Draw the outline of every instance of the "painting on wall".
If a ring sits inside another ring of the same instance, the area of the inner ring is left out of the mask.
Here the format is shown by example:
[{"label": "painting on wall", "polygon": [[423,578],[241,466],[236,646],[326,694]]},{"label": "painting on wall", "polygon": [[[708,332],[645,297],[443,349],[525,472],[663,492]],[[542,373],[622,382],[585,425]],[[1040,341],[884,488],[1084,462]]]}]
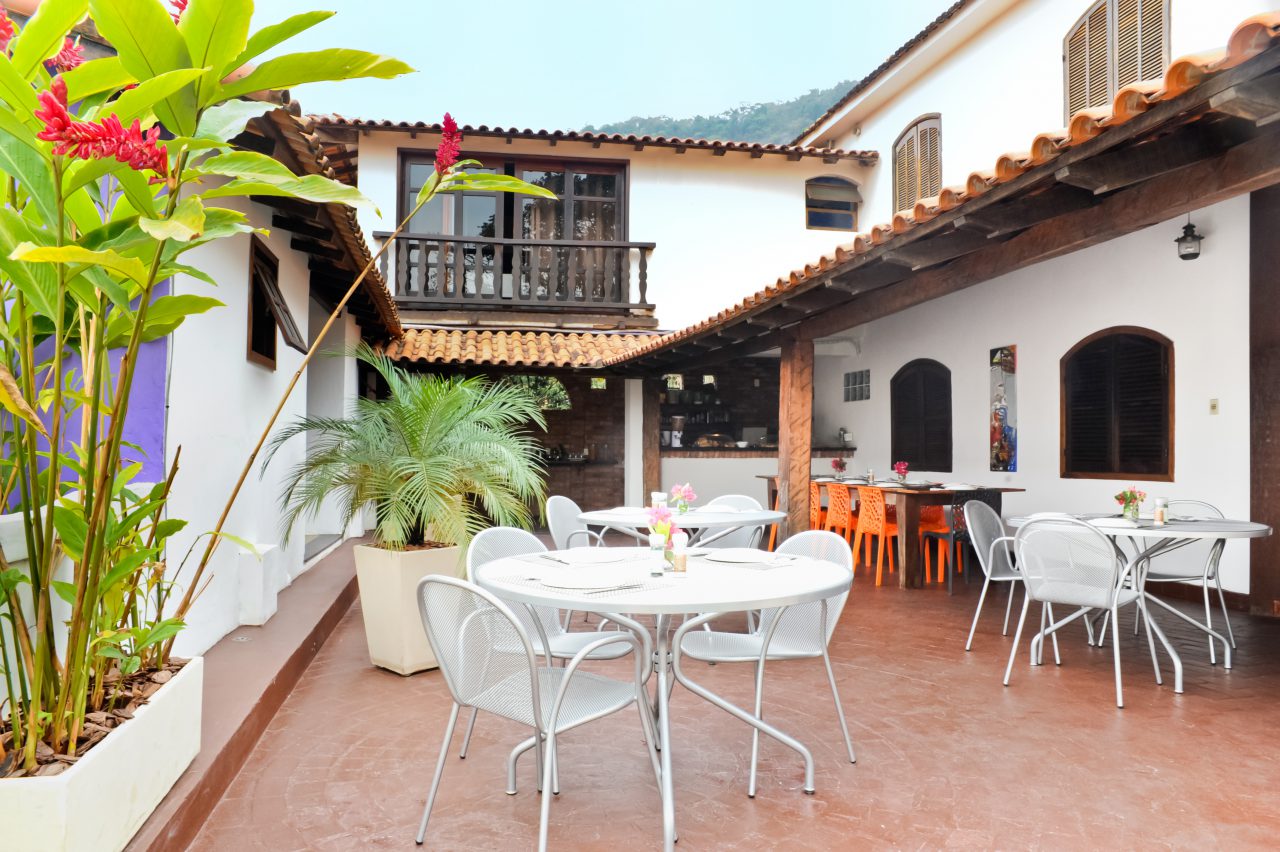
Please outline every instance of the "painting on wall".
[{"label": "painting on wall", "polygon": [[1016,382],[1016,346],[1012,345],[990,350],[990,470],[995,471],[1015,472],[1017,468],[1017,405]]}]

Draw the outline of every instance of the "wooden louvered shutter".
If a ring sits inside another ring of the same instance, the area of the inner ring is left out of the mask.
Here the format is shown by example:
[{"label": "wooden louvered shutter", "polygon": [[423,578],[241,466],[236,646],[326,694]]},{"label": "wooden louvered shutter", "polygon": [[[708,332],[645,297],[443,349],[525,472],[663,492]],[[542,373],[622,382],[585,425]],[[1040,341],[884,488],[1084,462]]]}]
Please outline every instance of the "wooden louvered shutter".
[{"label": "wooden louvered shutter", "polygon": [[1088,30],[1088,75],[1086,108],[1102,106],[1109,100],[1110,82],[1108,48],[1110,39],[1108,29],[1108,3],[1102,2],[1087,17]]},{"label": "wooden louvered shutter", "polygon": [[890,396],[891,406],[891,450],[894,461],[905,461],[916,470],[947,472],[952,471],[952,417],[950,372],[942,364],[928,360],[917,360],[903,367],[891,380]]},{"label": "wooden louvered shutter", "polygon": [[895,150],[894,166],[895,170],[894,196],[895,212],[902,210],[913,205],[918,196],[919,168],[916,134],[914,127],[904,135]]},{"label": "wooden louvered shutter", "polygon": [[[1168,51],[1169,37],[1167,12],[1168,8],[1167,0],[1142,0],[1140,20],[1140,64],[1138,80],[1152,80],[1162,76],[1168,63]],[[1120,80],[1120,87],[1131,81]]]},{"label": "wooden louvered shutter", "polygon": [[1081,22],[1067,37],[1065,58],[1066,68],[1065,88],[1066,92],[1067,114],[1070,115],[1086,107],[1088,100],[1088,70],[1089,66],[1088,35],[1087,20]]},{"label": "wooden louvered shutter", "polygon": [[1098,0],[1068,33],[1064,46],[1064,85],[1067,117],[1083,109],[1107,106],[1121,87],[1138,81],[1160,78],[1167,63],[1168,28],[1167,0]]},{"label": "wooden louvered shutter", "polygon": [[922,122],[918,129],[919,165],[919,183],[916,200],[937,195],[941,188],[940,125],[937,119]]},{"label": "wooden louvered shutter", "polygon": [[1063,361],[1063,475],[1110,478],[1133,476],[1171,477],[1171,347],[1167,340],[1151,334],[1127,333],[1105,334],[1076,348]]}]

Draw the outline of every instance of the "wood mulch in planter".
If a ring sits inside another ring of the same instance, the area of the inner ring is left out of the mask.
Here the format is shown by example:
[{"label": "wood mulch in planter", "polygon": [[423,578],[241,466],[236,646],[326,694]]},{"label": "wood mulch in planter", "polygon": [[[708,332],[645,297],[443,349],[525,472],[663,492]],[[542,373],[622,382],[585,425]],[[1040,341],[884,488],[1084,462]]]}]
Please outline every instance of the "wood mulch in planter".
[{"label": "wood mulch in planter", "polygon": [[138,671],[124,678],[122,684],[117,670],[107,675],[107,685],[115,690],[115,700],[108,702],[109,709],[87,713],[79,742],[74,755],[57,754],[44,742],[38,743],[36,749],[38,767],[33,773],[19,766],[21,756],[12,749],[13,734],[7,719],[0,723],[0,745],[4,747],[5,757],[0,760],[0,778],[43,777],[58,775],[81,758],[113,730],[133,717],[136,711],[179,672],[188,661],[184,659],[172,659],[163,669]]}]

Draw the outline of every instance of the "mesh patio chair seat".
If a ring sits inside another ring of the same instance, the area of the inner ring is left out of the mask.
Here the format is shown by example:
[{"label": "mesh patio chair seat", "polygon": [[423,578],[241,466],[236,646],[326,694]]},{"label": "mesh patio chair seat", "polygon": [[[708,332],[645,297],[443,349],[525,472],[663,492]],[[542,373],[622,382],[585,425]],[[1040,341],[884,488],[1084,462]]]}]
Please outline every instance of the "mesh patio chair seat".
[{"label": "mesh patio chair seat", "polygon": [[[538,850],[547,848],[551,796],[544,791],[558,792],[557,735],[636,703],[652,769],[660,784],[660,767],[655,749],[656,727],[643,685],[653,649],[646,633],[642,639],[631,633],[590,634],[593,642],[579,651],[564,669],[538,665],[532,641],[515,612],[495,596],[467,581],[431,574],[418,583],[417,596],[421,618],[452,699],[452,709],[415,842],[423,844],[461,708],[486,711],[531,728],[542,795]],[[633,681],[628,682],[578,670],[582,662],[609,645],[621,646],[635,661]],[[520,747],[511,756],[509,773],[514,775],[514,761]]]},{"label": "mesh patio chair seat", "polygon": [[984,574],[984,582],[965,648],[966,652],[971,649],[974,635],[985,599],[992,583],[1009,583],[1009,593],[1002,635],[1007,635],[1015,584],[1021,581],[1021,576],[1015,568],[1012,556],[1013,537],[1008,535],[1002,518],[988,503],[975,499],[966,502],[962,511],[968,535],[977,553],[979,564]]},{"label": "mesh patio chair seat", "polygon": [[[821,658],[824,662],[841,730],[851,764],[856,760],[828,653],[828,645],[850,593],[847,587],[844,592],[825,599],[781,609],[762,610],[757,628],[748,633],[694,630],[684,635],[679,651],[683,656],[710,663],[753,662],[756,666],[755,715],[761,719],[765,664],[769,661]],[[825,531],[805,531],[786,539],[778,548],[778,553],[798,555],[832,562],[847,568],[851,584],[853,577],[853,558],[847,542],[834,533]],[[755,796],[759,735],[758,729],[753,729],[751,767],[748,796]]]},{"label": "mesh patio chair seat", "polygon": [[[700,546],[715,548],[757,548],[763,536],[764,525],[738,527],[725,534],[717,535],[713,532],[706,537],[706,541],[699,542]],[[705,507],[708,511],[716,506],[739,511],[759,511],[763,508],[758,501],[747,495],[722,495],[708,502]]]},{"label": "mesh patio chair seat", "polygon": [[850,487],[846,484],[838,482],[825,483],[828,495],[828,505],[823,527],[827,531],[837,533],[849,542],[857,522],[857,516],[855,512]]}]

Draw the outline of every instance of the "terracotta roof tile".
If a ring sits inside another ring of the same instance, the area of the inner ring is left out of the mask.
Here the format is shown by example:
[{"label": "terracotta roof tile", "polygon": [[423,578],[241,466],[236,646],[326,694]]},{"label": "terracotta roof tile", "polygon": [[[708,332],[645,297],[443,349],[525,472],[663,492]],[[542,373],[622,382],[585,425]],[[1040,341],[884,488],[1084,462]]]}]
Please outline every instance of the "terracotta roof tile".
[{"label": "terracotta roof tile", "polygon": [[[523,129],[481,125],[463,125],[460,129],[464,137],[483,136],[551,141],[572,141],[675,148],[679,151],[690,149],[749,153],[757,157],[765,154],[821,158],[825,160],[853,160],[869,165],[879,161],[878,152],[868,150],[852,150],[807,146],[696,138],[684,138],[655,135],[617,134],[571,130]],[[387,130],[417,133],[439,133],[443,130],[439,123],[372,120],[329,114],[308,116],[317,127],[345,127],[363,130]]]},{"label": "terracotta roof tile", "polygon": [[[1099,136],[1141,114],[1155,104],[1174,99],[1203,82],[1207,77],[1245,62],[1280,42],[1280,12],[1265,12],[1243,20],[1234,30],[1225,49],[1179,57],[1168,66],[1162,79],[1136,83],[1122,88],[1109,108],[1085,110],[1072,116],[1067,128],[1038,134],[1029,153],[1005,153],[996,159],[994,170],[971,172],[963,186],[944,189],[938,198],[923,199],[911,210],[897,211],[889,223],[875,224],[867,235],[858,234],[852,243],[778,279],[775,285],[746,298],[736,306],[694,325],[655,338],[629,353],[612,357],[607,363],[614,364],[674,345],[783,295],[834,267],[902,235],[939,214],[945,196],[948,209],[956,209],[994,187],[1009,182],[1035,166],[1050,162],[1067,148]],[[953,14],[964,3],[957,3],[947,14]]]},{"label": "terracotta roof tile", "polygon": [[599,367],[610,361],[624,357],[657,336],[653,333],[635,332],[553,332],[425,328],[408,328],[401,337],[385,344],[382,348],[387,355],[396,359],[433,364],[516,366],[571,368]]}]

